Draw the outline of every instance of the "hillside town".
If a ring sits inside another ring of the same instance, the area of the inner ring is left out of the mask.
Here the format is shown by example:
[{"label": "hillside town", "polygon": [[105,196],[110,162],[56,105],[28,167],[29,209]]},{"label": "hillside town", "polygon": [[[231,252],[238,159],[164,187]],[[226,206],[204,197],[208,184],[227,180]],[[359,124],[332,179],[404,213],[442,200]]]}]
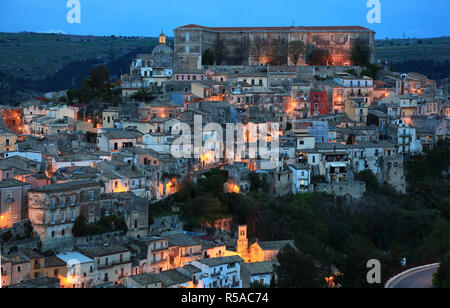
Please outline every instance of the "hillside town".
[{"label": "hillside town", "polygon": [[[349,201],[362,199],[369,189],[361,174],[371,173],[380,185],[389,184],[400,196],[407,193],[406,165],[412,157],[432,150],[441,142],[450,140],[450,79],[436,81],[416,72],[397,72],[385,63],[378,63],[374,54],[375,31],[361,27],[315,27],[215,28],[191,24],[174,29],[174,44],[170,46],[163,30],[151,54],[137,54],[120,80],[110,80],[102,67],[94,68],[83,88],[51,92],[16,106],[0,105],[0,213],[1,287],[25,288],[247,288],[255,285],[270,286],[276,278],[275,268],[279,265],[278,253],[287,246],[300,250],[293,238],[267,239],[258,236],[247,222],[228,215],[210,215],[197,224],[182,206],[182,194],[191,186],[196,193],[204,186],[215,192],[231,195],[250,195],[262,192],[277,197],[321,193]],[[359,64],[355,55],[358,46],[367,53]],[[207,207],[215,208],[213,202],[205,201]],[[336,287],[330,278],[330,287]]]}]

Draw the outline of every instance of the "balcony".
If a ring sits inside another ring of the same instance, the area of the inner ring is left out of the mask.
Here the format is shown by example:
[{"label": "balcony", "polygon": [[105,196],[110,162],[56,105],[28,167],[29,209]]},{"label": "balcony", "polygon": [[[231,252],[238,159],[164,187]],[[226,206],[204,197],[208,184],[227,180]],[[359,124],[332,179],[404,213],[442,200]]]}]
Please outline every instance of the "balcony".
[{"label": "balcony", "polygon": [[164,258],[157,260],[153,260],[149,263],[152,265],[155,265],[161,263],[167,262],[168,261],[168,257],[164,257]]},{"label": "balcony", "polygon": [[339,162],[348,163],[349,159],[348,160],[348,155],[344,156],[326,156],[325,160],[321,162],[331,163],[335,162]]},{"label": "balcony", "polygon": [[348,180],[347,175],[346,173],[334,174],[330,173],[330,176],[331,182],[344,182]]},{"label": "balcony", "polygon": [[200,252],[194,252],[196,253],[188,254],[190,253],[186,254],[182,254],[181,257],[186,258],[194,257],[198,257],[204,255]]},{"label": "balcony", "polygon": [[131,262],[131,260],[123,260],[121,263],[118,259],[117,261],[108,262],[108,264],[102,264],[98,265],[97,269],[100,270],[102,270],[110,268],[117,266],[125,265],[126,264],[130,264]]},{"label": "balcony", "polygon": [[50,225],[55,225],[66,224],[70,222],[69,220],[65,219],[64,220],[60,219],[58,220],[50,221]]},{"label": "balcony", "polygon": [[150,251],[153,253],[164,251],[168,251],[168,247],[160,247],[158,248],[150,248]]}]

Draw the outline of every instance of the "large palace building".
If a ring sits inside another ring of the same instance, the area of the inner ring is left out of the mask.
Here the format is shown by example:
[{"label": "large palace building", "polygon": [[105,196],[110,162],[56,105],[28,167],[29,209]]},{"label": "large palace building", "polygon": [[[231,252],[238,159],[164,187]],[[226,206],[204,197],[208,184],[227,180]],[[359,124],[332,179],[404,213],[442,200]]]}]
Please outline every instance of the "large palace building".
[{"label": "large palace building", "polygon": [[174,61],[178,70],[202,68],[202,58],[208,48],[209,55],[214,55],[214,63],[224,65],[302,65],[306,63],[303,57],[293,64],[292,57],[288,56],[288,43],[292,41],[303,41],[305,45],[328,50],[331,57],[327,65],[343,66],[352,65],[351,58],[352,45],[358,40],[365,42],[370,48],[372,63],[374,59],[374,49],[375,31],[359,26],[311,27],[213,27],[208,27],[190,24],[176,28],[174,32],[175,40]]}]

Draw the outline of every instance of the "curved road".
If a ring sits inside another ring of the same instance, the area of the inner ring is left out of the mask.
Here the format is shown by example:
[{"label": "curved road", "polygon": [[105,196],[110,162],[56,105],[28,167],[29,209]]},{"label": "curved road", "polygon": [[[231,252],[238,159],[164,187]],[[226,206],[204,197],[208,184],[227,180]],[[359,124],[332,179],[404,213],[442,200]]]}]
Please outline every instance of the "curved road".
[{"label": "curved road", "polygon": [[432,284],[433,274],[439,269],[439,264],[435,264],[424,268],[411,270],[403,273],[395,277],[391,282],[388,288],[433,288]]}]

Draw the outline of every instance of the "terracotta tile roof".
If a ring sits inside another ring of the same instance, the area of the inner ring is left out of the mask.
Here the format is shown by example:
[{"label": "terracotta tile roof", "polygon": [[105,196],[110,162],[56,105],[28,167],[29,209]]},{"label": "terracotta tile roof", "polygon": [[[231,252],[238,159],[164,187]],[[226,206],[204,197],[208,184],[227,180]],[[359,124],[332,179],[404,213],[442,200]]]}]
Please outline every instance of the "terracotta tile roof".
[{"label": "terracotta tile roof", "polygon": [[258,242],[258,244],[261,248],[263,250],[281,250],[284,246],[289,245],[290,245],[293,247],[295,247],[294,241],[292,240],[283,240],[279,241],[268,241]]},{"label": "terracotta tile roof", "polygon": [[291,27],[207,27],[199,25],[193,24],[183,26],[176,28],[179,29],[202,29],[216,31],[221,32],[225,32],[229,31],[233,32],[240,31],[238,32],[255,31],[370,31],[374,31],[361,26],[313,26],[307,27],[303,26],[295,27],[289,26]]},{"label": "terracotta tile roof", "polygon": [[275,261],[264,261],[262,262],[244,263],[241,265],[243,269],[244,270],[245,270],[252,275],[261,275],[271,273],[274,271],[274,265],[278,265],[279,263]]}]

